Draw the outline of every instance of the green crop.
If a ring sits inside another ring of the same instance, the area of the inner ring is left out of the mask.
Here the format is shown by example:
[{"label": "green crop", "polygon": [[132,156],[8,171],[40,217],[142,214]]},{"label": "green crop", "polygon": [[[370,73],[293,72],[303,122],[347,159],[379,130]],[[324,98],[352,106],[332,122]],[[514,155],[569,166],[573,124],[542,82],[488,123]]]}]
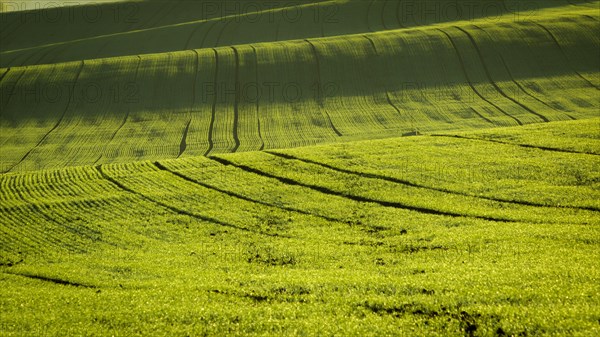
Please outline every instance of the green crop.
[{"label": "green crop", "polygon": [[[0,119],[0,139],[3,149],[0,165],[3,172],[141,160],[154,160],[209,154],[295,147],[323,143],[429,133],[447,130],[466,130],[595,117],[600,106],[598,68],[597,3],[568,4],[564,2],[530,3],[526,9],[520,2],[506,2],[502,10],[486,17],[482,9],[500,8],[497,2],[489,1],[469,10],[470,2],[432,1],[432,9],[459,6],[464,17],[451,18],[440,14],[418,18],[400,1],[355,1],[312,2],[294,7],[300,18],[291,21],[289,7],[265,9],[261,1],[242,15],[220,15],[229,11],[206,7],[214,2],[180,1],[171,8],[182,16],[177,24],[170,15],[160,18],[156,12],[157,1],[134,3],[140,20],[111,25],[103,21],[78,23],[87,7],[73,7],[60,21],[26,25],[17,13],[3,13],[6,28],[0,53],[2,108]],[[127,8],[127,4],[96,7],[105,11]],[[184,21],[195,10],[206,19]],[[48,37],[45,27],[58,36]],[[240,10],[248,6],[238,2]]]},{"label": "green crop", "polygon": [[600,112],[599,1],[569,0],[429,0],[425,1],[373,0],[273,1],[154,0],[104,1],[55,8],[47,2],[27,2],[38,9],[27,11],[16,2],[1,1],[0,13],[0,336],[600,336]]},{"label": "green crop", "polygon": [[[1,175],[0,180],[1,242],[2,330],[6,335],[71,334],[144,334],[325,335],[341,334],[464,335],[524,334],[589,335],[598,331],[598,216],[598,155],[572,150],[576,138],[583,149],[597,119],[488,131],[483,139],[478,132],[354,142],[285,150],[78,167]],[[550,139],[554,147],[520,143],[530,132]],[[494,140],[507,133],[514,138],[501,144]],[[559,130],[568,136],[554,137]]]}]

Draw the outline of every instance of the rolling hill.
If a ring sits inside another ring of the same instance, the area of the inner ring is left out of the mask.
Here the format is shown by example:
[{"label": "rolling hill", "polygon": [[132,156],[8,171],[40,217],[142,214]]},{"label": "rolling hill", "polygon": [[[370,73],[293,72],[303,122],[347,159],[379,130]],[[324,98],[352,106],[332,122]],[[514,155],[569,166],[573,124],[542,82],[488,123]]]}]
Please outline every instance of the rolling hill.
[{"label": "rolling hill", "polygon": [[[525,7],[518,2],[490,2],[476,11],[470,2],[431,2],[439,9],[455,4],[462,15],[416,15],[420,8],[408,10],[400,1],[327,1],[271,9],[230,15],[231,8],[206,8],[215,2],[191,1],[145,2],[93,6],[101,13],[129,6],[136,9],[136,22],[101,23],[115,19],[106,15],[93,22],[83,14],[91,11],[84,6],[54,15],[67,21],[28,23],[31,14],[5,13],[0,63],[1,121],[0,143],[4,149],[0,165],[4,172],[149,159],[159,159],[291,147],[359,139],[378,138],[444,130],[463,130],[585,118],[597,116],[600,59],[598,25],[598,2],[573,4],[557,1]],[[246,9],[248,2],[238,2],[233,8]],[[194,14],[208,17],[193,21],[190,15]]]},{"label": "rolling hill", "polygon": [[599,118],[473,132],[359,141],[274,151],[249,152],[119,164],[106,164],[0,175],[0,301],[3,309],[1,330],[4,335],[118,334],[131,335],[306,335],[434,335],[445,336],[542,334],[557,335],[591,335],[598,331],[598,252],[600,197]]},{"label": "rolling hill", "polygon": [[0,336],[600,336],[600,169],[600,1],[433,0],[421,1],[363,0],[288,1],[129,0],[0,13]]}]

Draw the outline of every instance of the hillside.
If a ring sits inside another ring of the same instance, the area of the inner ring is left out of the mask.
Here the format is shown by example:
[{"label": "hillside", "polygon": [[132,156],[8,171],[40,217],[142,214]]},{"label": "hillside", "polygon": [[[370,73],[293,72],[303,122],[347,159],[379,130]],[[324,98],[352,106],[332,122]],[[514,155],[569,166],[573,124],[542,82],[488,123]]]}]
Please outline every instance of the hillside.
[{"label": "hillside", "polygon": [[[105,0],[57,7],[46,1],[30,4],[38,9],[0,11],[0,336],[600,336],[600,1],[594,0],[426,0],[333,0],[288,2],[281,0]],[[18,3],[1,2],[3,10]]]},{"label": "hillside", "polygon": [[69,168],[0,175],[0,285],[3,335],[61,335],[67,325],[70,334],[127,335],[218,335],[226,331],[231,335],[435,335],[443,336],[544,334],[553,335],[593,335],[598,332],[600,271],[598,264],[600,193],[599,118],[480,132],[394,138],[282,150]]},{"label": "hillside", "polygon": [[427,15],[426,8],[407,8],[402,2],[349,0],[317,2],[270,8],[260,2],[239,2],[230,7],[202,1],[147,1],[97,5],[91,8],[102,13],[122,13],[127,8],[135,8],[135,21],[103,15],[90,21],[88,5],[53,10],[54,15],[35,12],[2,14],[2,50],[0,54],[0,144],[2,148],[0,167],[4,173],[71,166],[172,158],[221,153],[283,148],[351,140],[389,137],[446,130],[465,130],[595,117],[599,108],[600,62],[598,30],[599,2],[553,1],[549,2],[487,1],[474,8],[471,1],[433,1],[435,9],[446,9],[445,15]]}]

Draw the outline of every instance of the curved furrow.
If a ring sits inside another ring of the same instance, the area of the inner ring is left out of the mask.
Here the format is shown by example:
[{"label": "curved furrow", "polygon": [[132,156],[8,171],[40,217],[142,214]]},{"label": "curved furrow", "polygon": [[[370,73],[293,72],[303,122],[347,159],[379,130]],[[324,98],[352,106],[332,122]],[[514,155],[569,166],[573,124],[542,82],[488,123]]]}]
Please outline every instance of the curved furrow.
[{"label": "curved furrow", "polygon": [[[20,28],[20,24],[18,23],[22,20],[16,20],[14,17],[13,20],[8,23],[5,27],[0,27],[0,41],[8,39],[11,36],[13,36],[14,32]],[[16,27],[11,27],[11,26],[15,26]],[[4,13],[0,13],[0,15],[2,14]],[[1,23],[4,24],[4,22]]]},{"label": "curved furrow", "polygon": [[[49,47],[46,52],[39,57],[33,64],[35,65],[42,64],[48,64],[57,63],[52,61],[44,63],[43,61],[48,55],[52,55],[53,57],[54,58],[62,53],[64,53],[66,48],[60,48],[64,46],[60,45],[59,45],[55,47]],[[37,51],[36,53],[33,53],[26,59],[21,63],[23,66],[27,66],[28,61],[35,55],[37,55]]]},{"label": "curved furrow", "polygon": [[[3,104],[0,108],[0,116],[2,115],[2,111],[5,111],[6,107],[10,103],[11,99],[14,95],[17,85],[22,78],[26,71],[27,67],[24,67],[20,69],[21,71],[10,90],[9,91],[6,95],[7,97],[5,101],[4,97],[6,96],[2,95],[0,98],[0,103],[4,103]],[[4,75],[8,74],[8,71],[4,74]]]},{"label": "curved furrow", "polygon": [[190,108],[190,112],[192,112],[197,102],[197,86],[198,74],[200,70],[200,57],[199,53],[197,49],[193,49],[193,51],[196,57],[195,67],[194,74],[194,79],[192,87],[192,107]]},{"label": "curved furrow", "polygon": [[[120,124],[110,137],[105,146],[104,149],[106,151],[107,146],[111,143],[126,123],[128,121],[130,113],[130,109],[127,109],[125,116]],[[136,80],[138,76],[139,70],[142,60],[140,55],[137,55],[138,60],[134,74],[134,81]],[[99,157],[93,162],[93,166],[94,165],[100,161],[104,156],[104,152],[99,155]]]},{"label": "curved furrow", "polygon": [[[213,24],[234,21],[238,21],[242,18],[250,22],[255,15],[268,15],[275,12],[281,13],[285,11],[288,7],[276,7],[257,11],[249,11],[242,14],[232,14],[209,18],[197,20],[166,24],[161,26],[156,26],[148,25],[146,20],[136,27],[129,27],[127,31],[123,31],[71,39],[66,41],[60,41],[37,46],[14,49],[6,52],[21,52],[41,48],[63,45],[67,45],[82,42],[88,42],[94,40],[103,39],[120,38],[137,34],[151,34],[156,33],[160,35],[161,30],[178,28],[178,27],[210,25],[209,32]],[[308,4],[301,5],[299,6],[310,8],[320,5],[322,1],[319,1]],[[166,15],[159,10],[149,19],[152,20],[158,15],[163,17]],[[128,54],[140,54],[140,50]],[[98,58],[92,55],[93,56],[85,57],[87,59]],[[173,8],[172,7],[166,13],[170,12]],[[149,53],[158,52],[156,50]],[[126,54],[121,54],[120,56],[125,56]],[[204,44],[200,47],[205,48]],[[333,3],[336,1],[327,1]],[[14,34],[6,34],[11,36]]]},{"label": "curved furrow", "polygon": [[[35,251],[37,246],[30,242],[23,239],[22,232],[9,227],[14,223],[8,222],[4,222],[9,219],[0,218],[0,261],[4,258],[3,253],[13,254],[16,252],[21,252],[20,256],[24,252],[31,251]],[[21,239],[17,242],[16,240],[12,240],[12,237],[18,237]]]},{"label": "curved furrow", "polygon": [[491,101],[485,98],[475,87],[473,83],[470,79],[463,59],[454,41],[450,35],[442,29],[435,28],[447,37],[451,44],[456,54],[458,59],[461,66],[462,71],[466,79],[469,86],[477,96],[487,103],[495,108],[503,114],[512,119],[519,125],[523,125],[523,123],[518,119],[505,111],[497,105]]},{"label": "curved furrow", "polygon": [[372,38],[367,35],[362,35],[364,38],[368,40],[376,56],[377,54],[378,56],[378,51],[376,46],[375,43]]},{"label": "curved furrow", "polygon": [[232,46],[233,54],[234,52],[235,72],[235,77],[234,82],[235,94],[233,110],[234,111],[233,124],[233,136],[235,144],[231,152],[236,152],[240,145],[239,134],[238,136],[239,120],[239,112],[240,90],[241,90],[240,85],[239,71],[240,65],[239,54],[237,49]]},{"label": "curved furrow", "polygon": [[[46,245],[48,242],[60,249],[66,248],[69,251],[83,253],[85,252],[85,250],[64,239],[64,235],[60,232],[56,233],[43,226],[39,226],[36,230],[38,234],[39,241],[42,245]],[[36,222],[33,223],[38,224],[40,219],[55,225],[57,230],[65,231],[66,229],[59,223],[39,210],[39,206],[32,204],[27,206],[27,210],[21,208],[17,209],[19,218],[22,222],[23,219],[30,219]],[[41,216],[36,219],[36,217],[30,217],[34,214]],[[17,220],[16,224],[21,222]]]},{"label": "curved furrow", "polygon": [[[394,104],[393,103],[390,96],[389,91],[387,91],[385,92],[386,96],[386,99],[388,104],[400,115],[402,115],[402,113],[400,109]],[[414,129],[414,121],[412,121],[413,125],[410,127]],[[410,119],[412,120],[412,118]]]},{"label": "curved furrow", "polygon": [[[504,68],[509,76],[510,80],[518,87],[520,91],[524,93],[538,102],[555,111],[561,113],[565,115],[572,120],[576,119],[564,111],[560,111],[554,107],[532,94],[517,81],[514,77],[510,69],[506,63],[504,58],[501,52],[494,47],[495,51],[502,63]],[[480,30],[485,33],[488,37],[492,38],[488,31],[474,24],[472,26]]]},{"label": "curved furrow", "polygon": [[[189,21],[170,23],[158,26],[146,24],[158,16],[164,18],[166,13],[172,11],[164,12],[161,8],[153,13],[149,19],[145,20],[137,27],[131,26],[127,30],[95,35],[50,43],[39,46],[19,48],[9,50],[12,51],[31,50],[40,47],[84,41],[107,37],[115,37],[143,32],[154,31],[158,31],[162,29],[178,26],[194,25],[195,24],[218,21],[240,18],[240,14],[233,14],[225,16],[220,16],[202,19],[196,19]],[[261,15],[263,11],[249,11],[241,16]],[[4,34],[7,36],[13,36],[14,31]],[[168,6],[170,1],[166,1],[164,6]],[[19,24],[14,30],[16,31],[20,28]],[[282,10],[280,7],[273,10]],[[0,35],[0,39],[5,38]],[[2,33],[6,33],[3,30]]]},{"label": "curved furrow", "polygon": [[324,108],[324,104],[323,97],[321,76],[320,63],[317,50],[315,45],[307,39],[303,40],[310,45],[315,62],[316,66],[316,73],[317,71],[316,77],[317,81],[316,83],[318,87],[317,94],[317,102],[320,108],[319,111],[325,115],[331,129],[335,132],[337,136],[342,136],[342,135],[333,123],[330,116]]},{"label": "curved furrow", "polygon": [[98,165],[96,168],[105,180],[106,179],[122,190],[140,197],[143,199],[155,204],[176,214],[182,214],[206,222],[247,232],[259,235],[274,237],[285,237],[282,235],[259,232],[246,228],[237,226],[214,218],[193,213],[153,199],[146,195],[136,191],[128,187],[110,176],[103,171],[102,165]]},{"label": "curved furrow", "polygon": [[[58,50],[58,47],[47,47],[46,51],[44,53],[44,49],[41,49],[27,55],[24,59],[24,60],[19,63],[18,62],[18,66],[25,67],[27,67],[27,61],[28,61],[42,52],[42,56],[39,57],[38,61],[46,57],[49,53],[53,51]],[[16,58],[12,59],[11,64],[14,66],[15,61],[19,60],[22,56],[17,56]]]},{"label": "curved furrow", "polygon": [[564,58],[566,62],[566,63],[576,75],[590,86],[598,90],[600,90],[600,88],[591,82],[582,75],[575,69],[573,67],[569,58],[564,50],[553,33],[546,27],[543,25],[535,21],[528,21],[539,27],[543,30],[549,35],[551,39],[558,48]]},{"label": "curved furrow", "polygon": [[475,49],[482,65],[485,74],[487,78],[494,88],[497,91],[504,97],[516,104],[528,112],[536,116],[545,122],[549,122],[548,118],[534,111],[525,105],[506,94],[496,83],[493,79],[487,66],[485,62],[481,51],[475,40],[471,34],[464,29],[457,26],[452,26],[465,34],[468,38]]},{"label": "curved furrow", "polygon": [[23,162],[31,153],[33,151],[40,146],[43,142],[53,131],[59,127],[73,101],[73,98],[76,84],[83,69],[86,61],[81,61],[81,66],[78,71],[73,82],[70,93],[73,93],[69,97],[65,108],[59,119],[55,125],[40,139],[36,145],[27,152],[25,154],[16,164],[11,167],[8,171],[12,170],[15,167]]},{"label": "curved furrow", "polygon": [[[256,99],[255,108],[256,106],[256,112],[257,124],[258,134],[261,144],[259,150],[260,151],[264,150],[265,144],[262,136],[261,129],[260,117],[259,108],[259,99]],[[258,65],[258,57],[256,49],[253,45],[249,45],[253,51],[254,57],[255,79],[255,83],[257,86],[259,82]]]},{"label": "curved furrow", "polygon": [[[46,243],[39,237],[34,236],[28,232],[25,236],[22,227],[16,228],[15,222],[7,216],[6,219],[0,219],[0,232],[2,235],[0,238],[3,242],[0,246],[0,258],[2,257],[2,253],[6,252],[10,253],[19,252],[24,255],[34,252],[39,253],[44,251],[44,249],[50,249],[55,247]],[[60,247],[58,246],[54,248],[60,249]],[[6,223],[2,220],[8,221]]]},{"label": "curved furrow", "polygon": [[[77,209],[82,208],[86,209],[85,217],[93,215],[97,208],[104,207],[110,207],[112,212],[117,213],[120,211],[121,207],[124,207],[123,202],[128,202],[133,200],[127,198],[121,191],[113,188],[113,192],[118,191],[120,195],[105,197],[91,197],[91,195],[85,198],[65,198],[61,200],[34,200],[26,204],[14,205],[9,205],[0,207],[3,212],[10,212],[34,205],[42,205],[48,209],[57,210],[68,210],[70,214],[77,214]],[[124,210],[131,210],[125,206]]]},{"label": "curved furrow", "polygon": [[476,108],[470,107],[468,108],[476,115],[487,122],[495,126],[495,123],[491,120],[486,117],[475,109]]},{"label": "curved furrow", "polygon": [[103,157],[104,155],[102,153],[92,162],[92,166],[97,164]]},{"label": "curved furrow", "polygon": [[44,276],[40,275],[36,275],[24,273],[20,273],[12,271],[3,271],[4,274],[19,276],[27,278],[51,283],[64,286],[68,286],[85,288],[89,288],[93,289],[98,288],[97,286],[86,284],[74,282],[57,278]]},{"label": "curved furrow", "polygon": [[592,19],[591,20],[596,22],[600,21],[600,19],[589,15],[583,14],[579,15],[588,19]]},{"label": "curved furrow", "polygon": [[[211,118],[209,126],[208,135],[208,148],[204,155],[207,156],[212,150],[214,145],[212,140],[214,129],[214,125],[216,113],[217,96],[216,92],[214,93],[211,111]],[[217,50],[214,48],[212,48],[215,58],[215,72],[213,84],[214,88],[218,88],[218,83],[219,59]]]},{"label": "curved furrow", "polygon": [[[53,203],[57,200],[76,200],[92,195],[100,195],[108,190],[88,186],[95,185],[87,181],[81,183],[65,178],[63,182],[59,183],[53,183],[41,181],[42,180],[27,182],[15,182],[14,186],[6,186],[12,198],[3,199],[2,202],[10,202],[21,201],[26,204],[38,202],[47,203]],[[14,198],[16,192],[19,198]]]},{"label": "curved furrow", "polygon": [[19,239],[18,242],[29,245],[34,250],[40,250],[44,248],[50,248],[55,245],[59,250],[61,246],[59,242],[49,233],[44,233],[36,228],[32,228],[29,226],[25,226],[31,223],[39,224],[40,223],[39,219],[31,219],[30,215],[21,214],[21,207],[9,211],[3,210],[2,215],[3,213],[2,221],[6,221],[2,227],[5,230],[12,232],[14,237]]},{"label": "curved furrow", "polygon": [[[501,144],[526,148],[538,149],[540,150],[556,152],[578,154],[597,156],[600,156],[600,154],[590,152],[586,152],[571,150],[548,147],[528,144],[516,143],[508,142],[486,138],[470,137],[458,135],[431,134],[430,136],[435,137],[445,137],[465,139],[470,140],[490,142]],[[596,208],[591,210],[597,210]]]},{"label": "curved furrow", "polygon": [[6,74],[7,75],[11,69],[9,66],[9,68],[5,68],[5,69],[2,73],[1,75],[0,73],[0,82],[2,81]]},{"label": "curved furrow", "polygon": [[519,222],[516,220],[505,219],[492,217],[462,214],[454,212],[448,212],[427,208],[408,205],[398,202],[385,201],[351,194],[341,193],[326,187],[300,182],[289,178],[276,175],[245,165],[235,163],[220,157],[212,156],[208,158],[226,166],[230,165],[247,172],[256,174],[265,177],[277,180],[284,184],[300,186],[306,188],[325,194],[360,202],[377,204],[384,207],[388,207],[413,211],[424,214],[457,217],[473,218],[491,221],[504,222]]},{"label": "curved furrow", "polygon": [[416,183],[405,180],[373,173],[361,172],[336,167],[325,163],[314,161],[312,160],[278,152],[270,151],[266,151],[265,153],[289,160],[295,160],[309,164],[316,165],[331,170],[339,172],[367,178],[372,178],[410,187],[424,189],[461,196],[487,200],[497,202],[527,206],[555,208],[565,208],[595,211],[600,211],[600,208],[590,207],[571,206],[561,205],[550,205],[526,201],[515,200],[511,200],[471,194],[465,192],[455,191],[443,188],[429,186]]},{"label": "curved furrow", "polygon": [[[390,96],[390,92],[389,92],[388,88],[385,88],[385,94],[387,103],[397,112],[399,116],[403,115],[401,111],[393,102]],[[372,48],[375,55],[375,56],[379,56],[379,52],[373,39],[367,35],[362,35],[364,38],[368,40]],[[411,120],[411,129],[415,131],[414,118],[412,115],[409,115]]]},{"label": "curved furrow", "polygon": [[[126,114],[122,122],[111,136],[108,142],[109,143],[113,141],[115,137],[126,123],[128,120],[130,114],[130,110],[128,109],[127,108]],[[139,72],[140,65],[142,60],[140,55],[137,56],[138,60],[134,74],[134,81],[136,80]]]},{"label": "curved furrow", "polygon": [[[39,205],[35,204],[32,204],[33,208],[40,214],[45,218],[53,222],[61,228],[68,232],[76,237],[82,238],[92,242],[98,240],[98,236],[100,232],[87,227],[79,227],[77,228],[68,224],[70,219],[57,212],[50,209],[46,209],[46,210]],[[68,204],[60,204],[61,208],[65,210],[74,212],[70,214],[76,214],[82,210],[78,208],[70,208]]]},{"label": "curved furrow", "polygon": [[24,189],[21,187],[23,183],[22,178],[24,176],[18,176],[12,177],[4,175],[0,175],[0,200],[4,203],[8,201],[19,201],[28,202],[29,200],[23,195]]},{"label": "curved furrow", "polygon": [[519,82],[515,80],[513,75],[506,63],[503,56],[499,54],[498,55],[509,77],[514,84],[524,93],[535,100],[549,108],[555,111],[563,114],[572,120],[576,120],[576,118],[568,114],[564,111],[560,111],[554,107],[530,93],[529,90],[525,89]]},{"label": "curved furrow", "polygon": [[[196,84],[197,84],[200,62],[199,58],[199,54],[197,50],[192,49],[196,56],[195,68],[194,73],[194,78],[192,86],[192,102],[189,113],[193,114],[194,107],[196,106],[197,94]],[[191,116],[187,123],[183,133],[182,138],[180,144],[180,148],[177,157],[178,158],[184,153],[187,147],[187,140],[189,128],[192,122],[193,116]]]},{"label": "curved furrow", "polygon": [[185,151],[187,146],[187,145],[186,141],[190,124],[191,124],[191,118],[187,123],[183,133],[182,138],[180,143],[179,152],[177,156],[178,159]]},{"label": "curved furrow", "polygon": [[333,218],[310,212],[305,211],[291,207],[283,206],[270,203],[256,199],[251,198],[235,192],[225,190],[200,181],[175,170],[170,169],[159,162],[154,162],[154,165],[161,170],[166,171],[182,179],[195,184],[203,187],[229,196],[238,199],[258,204],[265,206],[277,208],[286,211],[293,212],[305,215],[315,216],[329,221],[335,222],[339,222],[340,220]]},{"label": "curved furrow", "polygon": [[[116,197],[96,199],[88,199],[67,201],[43,205],[51,212],[51,216],[61,223],[69,232],[86,240],[86,246],[90,243],[109,245],[115,247],[119,246],[123,239],[121,226],[114,226],[97,223],[101,218],[102,222],[111,222],[133,216],[138,216],[142,214],[151,214],[153,209],[141,203],[137,200],[129,199],[124,194]],[[131,207],[129,202],[135,202],[135,212]],[[69,223],[74,223],[71,226],[65,225]],[[96,230],[92,227],[96,224]]]}]

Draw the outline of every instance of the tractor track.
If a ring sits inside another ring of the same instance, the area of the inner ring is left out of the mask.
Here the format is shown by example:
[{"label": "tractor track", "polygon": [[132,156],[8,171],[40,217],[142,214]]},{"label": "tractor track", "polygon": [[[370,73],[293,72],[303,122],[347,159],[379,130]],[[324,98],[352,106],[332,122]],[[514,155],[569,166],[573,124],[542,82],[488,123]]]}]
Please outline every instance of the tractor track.
[{"label": "tractor track", "polygon": [[337,136],[342,136],[342,133],[335,127],[329,114],[324,108],[323,94],[322,90],[321,73],[321,68],[317,50],[315,45],[307,39],[303,40],[310,45],[315,61],[317,81],[316,85],[318,86],[318,92],[317,103],[319,104],[320,110],[326,117],[328,121],[330,128],[334,131]]},{"label": "tractor track", "polygon": [[313,213],[290,207],[277,205],[266,202],[248,197],[241,194],[225,190],[200,181],[192,178],[186,175],[174,170],[168,168],[159,162],[154,162],[154,165],[161,170],[168,172],[184,180],[195,184],[214,191],[227,195],[234,198],[258,204],[265,206],[272,207],[291,212],[299,213],[300,214],[318,217],[324,219],[328,221],[337,222],[341,221],[338,219],[329,217]]},{"label": "tractor track", "polygon": [[321,186],[303,183],[289,178],[283,177],[265,172],[259,169],[253,168],[242,164],[238,164],[222,158],[213,156],[208,158],[226,166],[233,166],[247,172],[259,175],[265,177],[277,180],[284,184],[300,186],[306,188],[328,195],[332,195],[350,200],[367,203],[373,203],[381,206],[418,212],[423,214],[456,217],[474,218],[491,221],[502,222],[518,222],[517,220],[513,220],[490,217],[483,216],[469,215],[452,212],[441,211],[427,208],[408,205],[402,203],[385,201],[366,197],[343,193]]},{"label": "tractor track", "polygon": [[487,200],[497,202],[526,206],[556,208],[565,208],[594,211],[600,211],[600,209],[591,207],[567,206],[561,206],[549,205],[525,201],[513,200],[504,199],[478,195],[474,195],[467,193],[455,191],[443,188],[438,188],[420,184],[401,179],[391,177],[372,173],[354,171],[337,167],[327,164],[278,152],[270,151],[265,151],[265,153],[289,160],[295,160],[309,164],[315,165],[338,172],[358,176],[364,178],[369,178],[381,180],[414,188],[419,188],[424,189],[460,196]]},{"label": "tractor track", "polygon": [[544,116],[534,111],[525,105],[506,94],[497,84],[493,79],[489,70],[484,60],[484,58],[480,49],[472,35],[464,29],[457,26],[452,26],[462,32],[467,36],[476,51],[483,68],[485,74],[488,80],[492,85],[497,92],[507,99],[511,101],[525,110],[541,119],[544,122],[549,122],[549,120]]},{"label": "tractor track", "polygon": [[57,129],[66,115],[67,112],[73,101],[73,97],[75,94],[75,88],[80,75],[85,65],[85,61],[81,61],[81,66],[78,71],[76,75],[72,85],[71,90],[68,101],[64,110],[56,124],[38,141],[36,145],[27,152],[25,154],[18,162],[6,171],[9,171],[23,162],[34,150],[40,146],[43,142],[53,131]]},{"label": "tractor track", "polygon": [[136,191],[126,186],[117,180],[111,177],[102,170],[102,165],[98,165],[96,168],[105,180],[106,179],[122,190],[140,197],[148,201],[171,211],[177,214],[182,214],[203,221],[217,225],[231,228],[250,233],[272,237],[286,237],[282,235],[259,232],[222,221],[214,218],[193,213],[183,209],[155,200],[144,194]]},{"label": "tractor track", "polygon": [[458,58],[461,68],[469,86],[473,91],[476,95],[499,111],[506,116],[512,119],[519,125],[523,125],[523,123],[518,119],[505,111],[497,105],[491,101],[485,98],[475,87],[468,74],[466,66],[457,46],[451,36],[445,31],[441,29],[435,28],[447,37],[451,44]]}]

